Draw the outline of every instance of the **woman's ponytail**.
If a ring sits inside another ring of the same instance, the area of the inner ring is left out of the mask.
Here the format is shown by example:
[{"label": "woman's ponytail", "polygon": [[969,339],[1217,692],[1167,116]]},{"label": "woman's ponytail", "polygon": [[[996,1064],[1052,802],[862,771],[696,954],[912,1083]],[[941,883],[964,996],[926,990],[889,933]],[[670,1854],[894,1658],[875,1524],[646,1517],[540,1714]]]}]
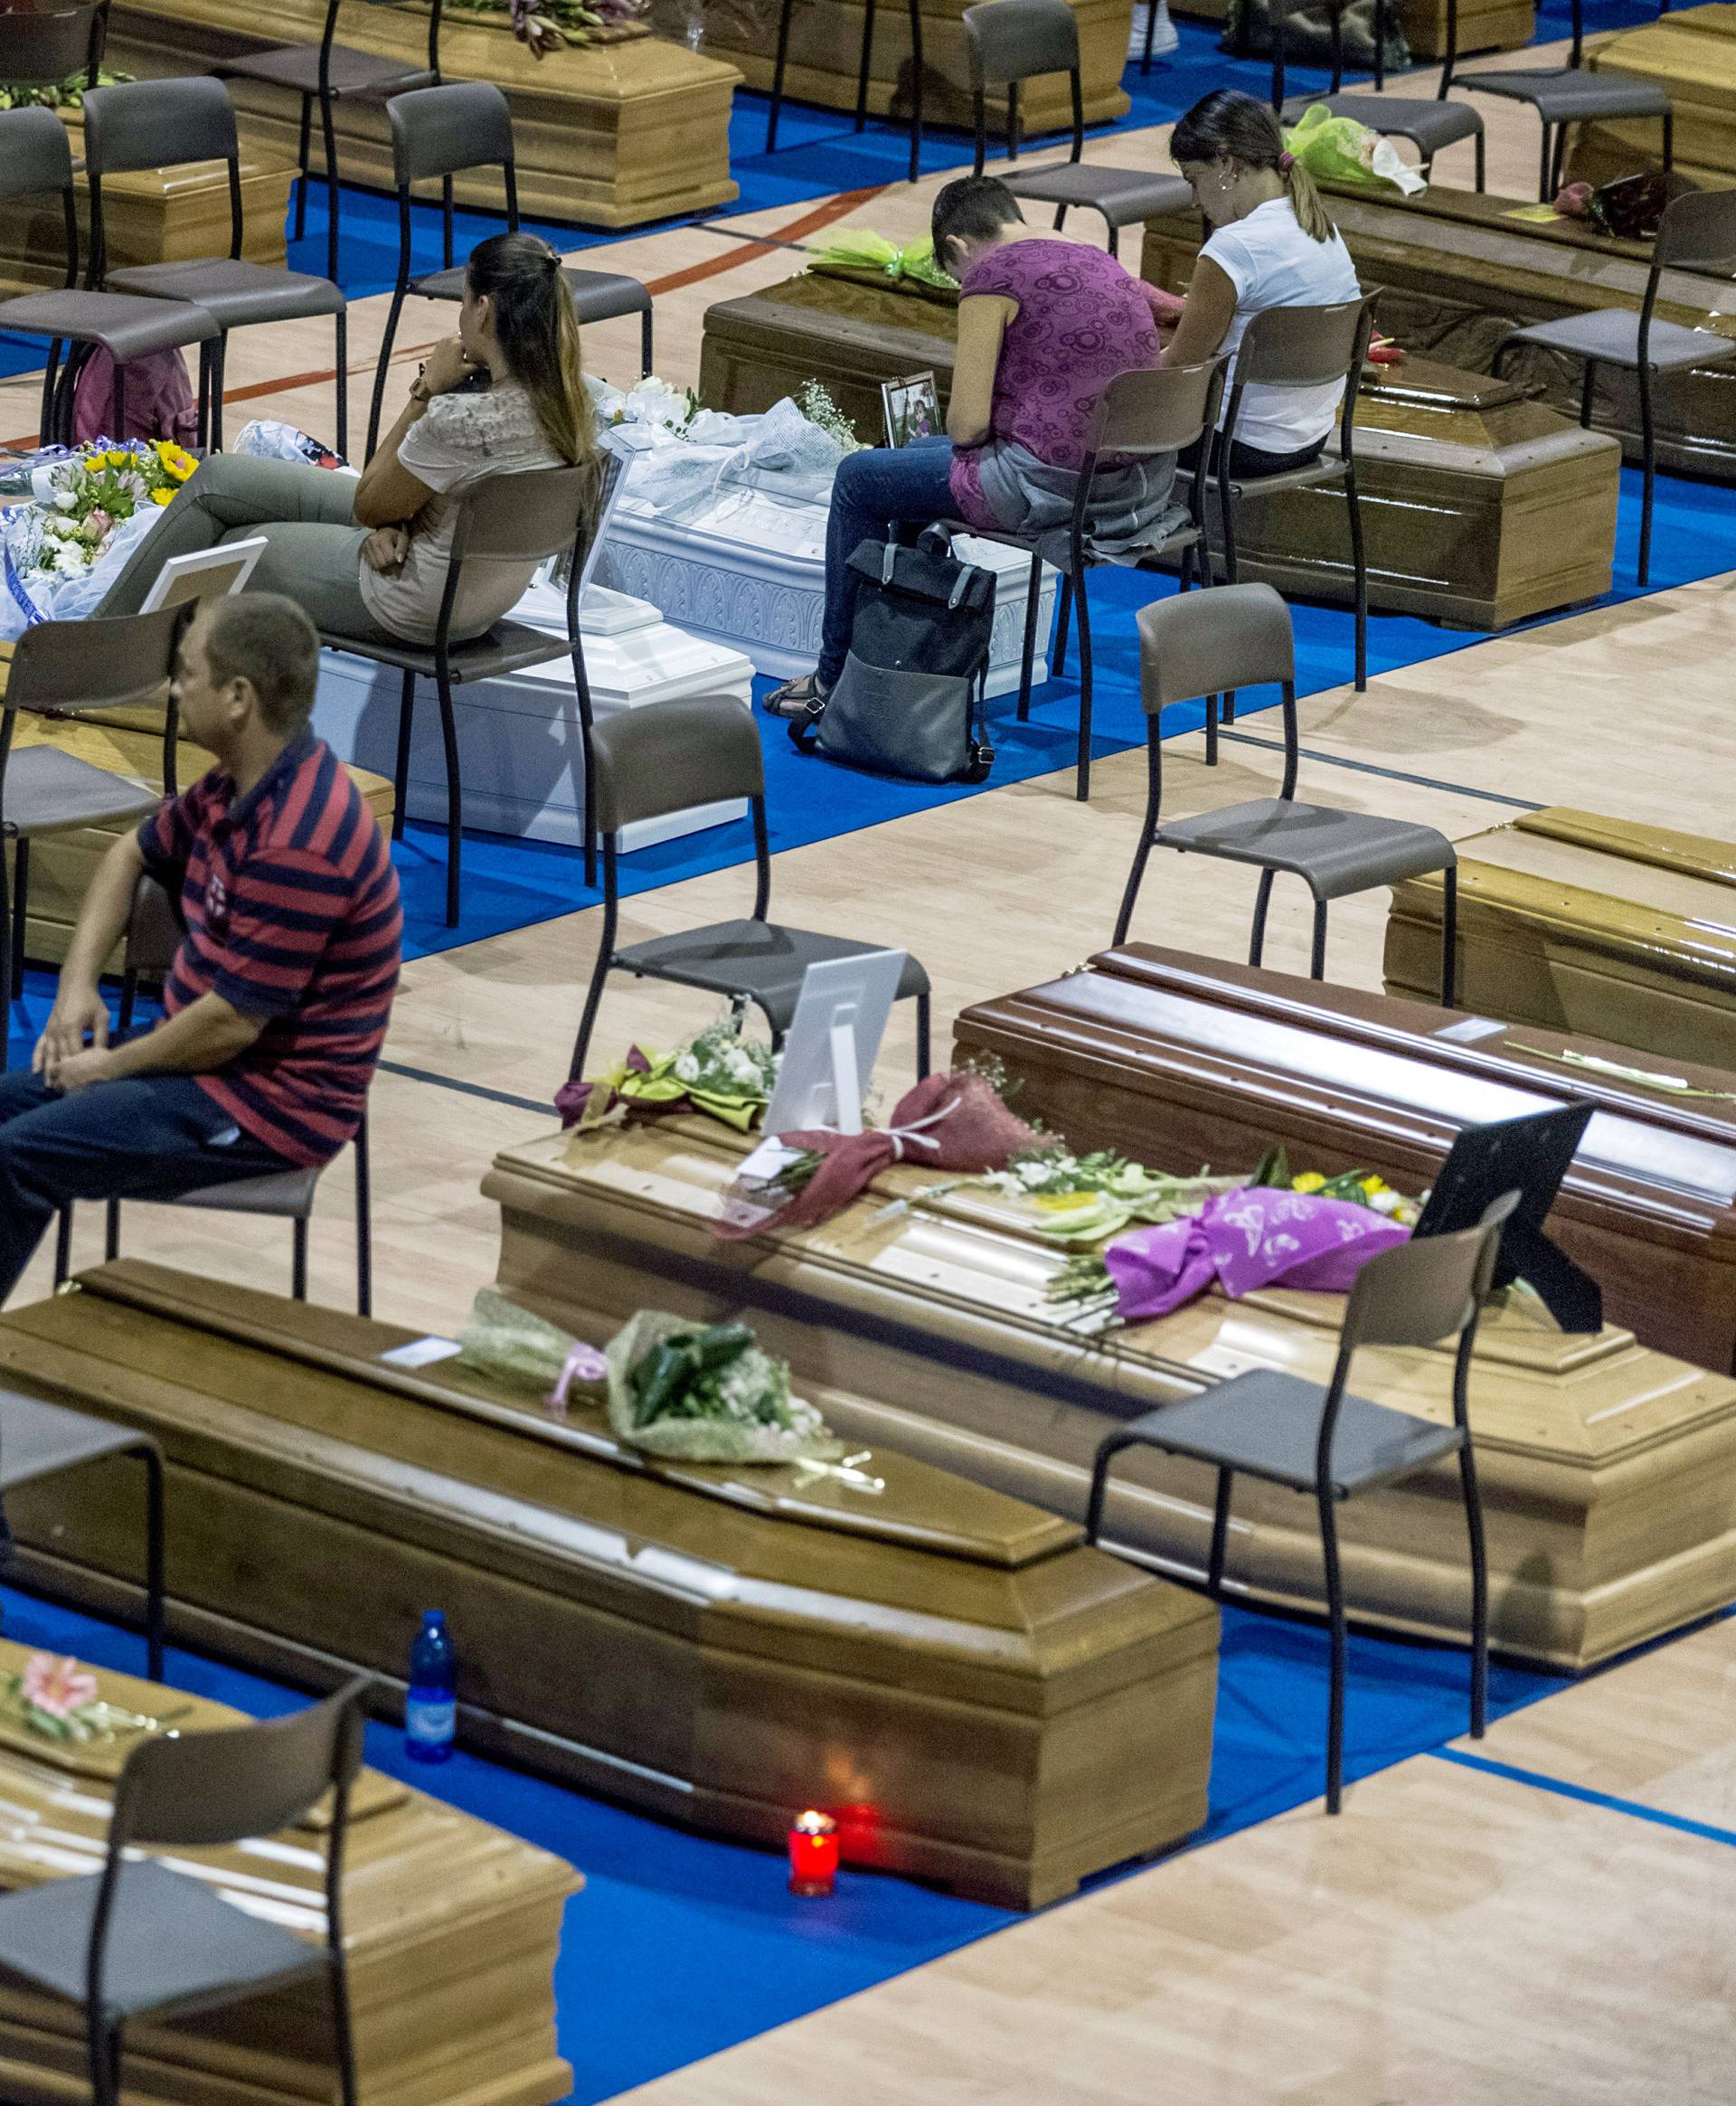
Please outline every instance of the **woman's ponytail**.
[{"label": "woman's ponytail", "polygon": [[594,415],[582,372],[579,323],[557,254],[540,238],[520,231],[491,236],[472,250],[466,271],[471,294],[492,300],[495,334],[513,378],[526,389],[540,426],[552,450],[571,465],[588,460],[595,450]]},{"label": "woman's ponytail", "polygon": [[1297,222],[1305,233],[1320,243],[1331,241],[1335,230],[1312,174],[1305,164],[1287,149],[1278,156],[1277,168],[1289,198]]}]

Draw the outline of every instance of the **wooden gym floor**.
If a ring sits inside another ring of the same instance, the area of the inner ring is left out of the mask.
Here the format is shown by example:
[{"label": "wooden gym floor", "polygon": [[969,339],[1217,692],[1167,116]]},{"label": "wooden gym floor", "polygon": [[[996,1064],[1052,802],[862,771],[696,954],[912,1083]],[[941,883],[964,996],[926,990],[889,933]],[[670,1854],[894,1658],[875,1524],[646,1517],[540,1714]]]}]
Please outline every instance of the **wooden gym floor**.
[{"label": "wooden gym floor", "polygon": [[[1736,2040],[1736,1619],[1713,1624],[1500,1723],[1484,1742],[1416,1758],[1354,1787],[1336,1822],[1314,1806],[1137,1875],[632,2094],[644,2106],[757,2106],[826,2094],[835,2106],[1304,2101],[1324,2106],[1692,2106],[1729,2098]],[[1305,794],[1433,824],[1458,839],[1499,821],[1515,800],[1576,804],[1726,836],[1736,751],[1727,686],[1736,634],[1736,572],[1467,649],[1302,704]],[[495,1267],[496,1224],[477,1187],[495,1149],[547,1128],[599,930],[595,908],[409,965],[373,1106],[376,1308],[388,1318],[450,1334]],[[773,910],[795,921],[916,949],[934,977],[940,1028],[966,1003],[1056,975],[1103,944],[1112,923],[1144,798],[1143,759],[1133,752],[1097,763],[1091,805],[1073,801],[1070,772],[1004,789],[778,857]],[[587,249],[587,267],[635,271],[654,287],[662,376],[693,382],[706,306],[789,276],[802,244],[846,222],[906,238],[925,227],[937,178]],[[241,334],[231,353],[231,429],[259,414],[331,431],[330,333],[314,323]],[[287,1288],[284,1233],[270,1223],[129,1208],[128,1251],[252,1285]],[[1147,883],[1137,933],[1231,959],[1243,953],[1252,885],[1206,864],[1170,858]],[[1198,736],[1171,745],[1165,792],[1178,813],[1269,792],[1277,773],[1267,722],[1252,720],[1207,773]],[[693,1030],[707,1013],[677,991],[617,980],[599,1021],[598,1053]],[[744,910],[739,868],[628,900],[624,941]],[[354,1291],[347,1161],[325,1179],[313,1239],[312,1294],[342,1306]],[[1335,979],[1378,987],[1384,901],[1372,894],[1335,909],[1329,967]],[[1485,98],[1491,189],[1524,198],[1535,180],[1531,114]],[[388,415],[452,310],[412,304],[401,330]],[[353,421],[361,424],[385,299],[351,307]],[[621,380],[637,366],[637,325],[622,321],[587,332],[587,364]],[[1115,164],[1167,167],[1163,130],[1114,133],[1087,150]],[[1302,970],[1306,911],[1279,893],[1268,958]],[[0,382],[0,441],[33,430],[34,387]],[[912,1052],[898,1022],[881,1070],[893,1092]],[[99,1260],[99,1209],[83,1209],[75,1262]],[[1440,156],[1439,179],[1469,184],[1468,145]],[[15,1299],[49,1290],[44,1253]]]}]

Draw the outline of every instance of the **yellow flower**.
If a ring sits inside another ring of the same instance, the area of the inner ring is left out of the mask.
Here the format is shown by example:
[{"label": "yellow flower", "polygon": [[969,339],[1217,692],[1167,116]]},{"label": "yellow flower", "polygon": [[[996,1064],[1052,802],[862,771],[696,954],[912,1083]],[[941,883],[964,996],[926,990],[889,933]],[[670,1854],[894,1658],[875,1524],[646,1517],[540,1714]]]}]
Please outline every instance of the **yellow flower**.
[{"label": "yellow flower", "polygon": [[131,458],[128,451],[122,449],[111,449],[99,458],[102,463],[111,467],[122,467],[127,465]]},{"label": "yellow flower", "polygon": [[1321,1190],[1326,1182],[1323,1174],[1313,1172],[1307,1172],[1295,1176],[1292,1181],[1292,1189],[1297,1193],[1309,1194]]},{"label": "yellow flower", "polygon": [[173,441],[160,440],[155,443],[155,450],[164,468],[179,482],[188,479],[196,469],[197,461],[183,449]]},{"label": "yellow flower", "polygon": [[151,493],[152,502],[159,506],[166,505],[173,498],[175,490],[167,488],[159,488]]},{"label": "yellow flower", "polygon": [[1359,1181],[1361,1188],[1363,1192],[1371,1196],[1390,1189],[1382,1178],[1376,1175],[1371,1174]]}]

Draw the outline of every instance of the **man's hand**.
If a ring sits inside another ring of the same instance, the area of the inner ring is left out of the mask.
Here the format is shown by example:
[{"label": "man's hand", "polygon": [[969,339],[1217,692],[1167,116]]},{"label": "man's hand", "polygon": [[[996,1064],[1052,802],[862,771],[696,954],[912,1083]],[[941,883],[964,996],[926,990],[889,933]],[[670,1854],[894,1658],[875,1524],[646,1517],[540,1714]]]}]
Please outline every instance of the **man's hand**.
[{"label": "man's hand", "polygon": [[64,975],[50,1016],[33,1054],[33,1070],[52,1087],[61,1087],[58,1072],[63,1063],[83,1053],[88,1033],[96,1049],[107,1048],[109,1035],[109,1016],[106,1003],[96,987],[69,986]]},{"label": "man's hand", "polygon": [[363,545],[363,558],[370,569],[378,574],[392,574],[400,570],[409,552],[411,536],[404,525],[387,525],[375,528],[368,534]]},{"label": "man's hand", "polygon": [[52,1086],[68,1094],[112,1080],[116,1052],[105,1045],[98,1045],[59,1060],[45,1078]]},{"label": "man's hand", "polygon": [[478,364],[470,358],[458,336],[453,335],[437,345],[423,365],[420,375],[421,385],[428,394],[435,395],[453,391],[479,370]]}]

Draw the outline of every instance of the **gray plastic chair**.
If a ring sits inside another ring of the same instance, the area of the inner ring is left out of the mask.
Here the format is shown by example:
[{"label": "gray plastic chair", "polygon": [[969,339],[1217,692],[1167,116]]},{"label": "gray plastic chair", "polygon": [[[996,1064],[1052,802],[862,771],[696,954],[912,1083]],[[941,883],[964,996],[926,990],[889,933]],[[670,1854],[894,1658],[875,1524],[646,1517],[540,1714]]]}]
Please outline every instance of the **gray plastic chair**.
[{"label": "gray plastic chair", "polygon": [[[285,1220],[292,1224],[292,1298],[307,1299],[308,1237],[321,1168],[309,1166],[206,1186],[152,1203]],[[138,881],[126,936],[125,962],[117,1027],[122,1035],[132,1028],[140,984],[160,987],[167,978],[184,933],[169,894],[146,873]],[[368,1128],[364,1118],[353,1142],[357,1251],[357,1309],[364,1317],[372,1314],[371,1182]],[[75,1204],[67,1203],[58,1215],[53,1283],[57,1292],[70,1275]],[[106,1202],[106,1260],[113,1262],[120,1254],[121,1200]]]},{"label": "gray plastic chair", "polygon": [[1625,308],[1599,309],[1516,330],[1500,344],[1493,365],[1497,375],[1511,346],[1528,343],[1581,363],[1580,423],[1590,428],[1596,368],[1601,364],[1637,373],[1641,423],[1643,496],[1637,582],[1648,583],[1656,463],[1654,375],[1727,364],[1736,354],[1736,342],[1712,332],[1657,319],[1655,311],[1662,272],[1673,269],[1729,278],[1736,274],[1736,192],[1717,190],[1685,194],[1668,204],[1656,238],[1651,266],[1639,313]]},{"label": "gray plastic chair", "polygon": [[[335,332],[337,449],[344,456],[348,447],[346,302],[340,287],[327,279],[244,260],[239,140],[233,107],[221,81],[195,76],[99,89],[84,99],[83,116],[90,211],[92,281],[113,292],[192,303],[212,317],[220,333],[201,353],[202,416],[212,448],[222,446],[223,378],[229,333],[232,328],[321,316],[332,317]],[[222,161],[229,175],[230,237],[228,257],[157,263],[108,271],[102,181],[108,175]]]},{"label": "gray plastic chair", "polygon": [[[83,358],[99,346],[113,359],[112,437],[126,434],[126,363],[156,352],[206,344],[219,335],[219,325],[204,309],[188,302],[102,291],[80,287],[80,247],[73,162],[66,130],[55,110],[39,106],[0,111],[0,201],[58,193],[61,201],[66,274],[62,289],[21,295],[0,302],[0,330],[49,339],[39,423],[43,443],[71,442],[74,388]],[[86,347],[63,362],[63,345]]]},{"label": "gray plastic chair", "polygon": [[[1455,990],[1457,868],[1454,845],[1433,827],[1298,802],[1295,796],[1298,753],[1291,622],[1286,604],[1269,585],[1222,586],[1203,596],[1165,599],[1140,609],[1142,702],[1147,719],[1148,791],[1144,822],[1115,927],[1114,943],[1125,942],[1151,850],[1158,846],[1250,865],[1261,871],[1250,940],[1249,964],[1261,964],[1266,921],[1275,874],[1292,874],[1307,882],[1315,901],[1311,977],[1324,979],[1328,904],[1334,899],[1438,871],[1444,873],[1440,1001],[1450,1008]],[[1161,713],[1165,707],[1244,685],[1280,685],[1285,748],[1284,777],[1278,798],[1251,800],[1168,824],[1162,823]]]},{"label": "gray plastic chair", "polygon": [[52,12],[33,10],[8,14],[0,49],[0,85],[10,87],[57,87],[83,70],[87,90],[96,88],[106,34],[109,0],[99,0],[99,4],[71,5]]},{"label": "gray plastic chair", "polygon": [[[1272,11],[1272,107],[1286,126],[1296,124],[1308,107],[1323,102],[1334,116],[1347,118],[1382,135],[1406,138],[1417,147],[1425,178],[1429,175],[1436,153],[1466,137],[1475,141],[1475,190],[1483,192],[1486,182],[1486,137],[1482,116],[1471,104],[1448,100],[1444,94],[1413,98],[1340,91],[1344,72],[1343,15],[1354,0],[1287,0],[1283,11]],[[1286,41],[1291,23],[1303,12],[1317,15],[1324,5],[1331,32],[1332,79],[1326,94],[1304,94],[1286,99]],[[1374,84],[1377,91],[1383,89],[1387,0],[1376,0]],[[1449,46],[1457,25],[1449,29]]]},{"label": "gray plastic chair", "polygon": [[[1078,26],[1068,0],[983,0],[963,11],[976,126],[975,175],[984,174],[986,153],[986,97],[989,88],[1005,89],[1008,111],[1008,166],[995,172],[1015,196],[1056,204],[1055,229],[1061,229],[1071,207],[1095,211],[1105,220],[1109,253],[1118,254],[1119,228],[1156,216],[1196,209],[1191,186],[1181,177],[1082,163],[1083,118]],[[1015,167],[1020,148],[1019,89],[1024,80],[1062,72],[1069,76],[1071,102],[1071,145],[1068,161],[1020,174]]]},{"label": "gray plastic chair", "polygon": [[[1062,572],[1052,671],[1059,672],[1065,652],[1071,609],[1077,604],[1080,672],[1080,691],[1076,764],[1076,798],[1086,802],[1090,795],[1094,673],[1085,574],[1094,561],[1089,540],[1091,487],[1099,460],[1174,455],[1200,440],[1214,423],[1226,362],[1220,358],[1188,366],[1129,371],[1118,375],[1104,392],[1096,411],[1090,443],[1080,469],[1064,549],[1047,559],[1058,562]],[[1150,568],[1176,554],[1182,558],[1180,589],[1211,584],[1211,561],[1199,480],[1194,479],[1188,518],[1141,554],[1137,567]],[[1032,552],[1017,712],[1020,722],[1029,719],[1043,564],[1039,551],[1051,545],[1053,536],[1033,537],[957,522],[953,531]]]},{"label": "gray plastic chair", "polygon": [[[502,170],[508,231],[520,227],[511,108],[501,90],[486,82],[465,82],[419,90],[392,98],[386,108],[392,133],[399,224],[397,276],[375,373],[366,447],[370,458],[377,444],[386,376],[404,300],[409,296],[456,303],[464,297],[465,266],[454,264],[452,175],[467,170],[495,166]],[[653,316],[651,297],[643,282],[629,275],[561,268],[580,325],[636,314],[640,316],[642,374],[653,371]],[[411,279],[411,190],[417,183],[439,179],[443,187],[443,269]]]},{"label": "gray plastic chair", "polygon": [[1541,126],[1539,201],[1548,202],[1561,187],[1568,127],[1602,119],[1656,119],[1660,123],[1662,164],[1666,172],[1673,165],[1673,110],[1668,93],[1646,81],[1582,70],[1584,29],[1583,0],[1571,0],[1571,50],[1568,67],[1480,71],[1461,76],[1457,73],[1458,27],[1458,0],[1448,0],[1447,48],[1438,96],[1444,102],[1451,87],[1529,104],[1538,111]]},{"label": "gray plastic chair", "polygon": [[[0,1977],[84,2009],[92,2106],[121,2106],[124,2028],[136,2016],[175,2021],[322,1976],[328,1981],[342,2106],[357,2106],[358,2091],[343,1939],[342,1882],[350,1791],[362,1762],[366,1681],[358,1679],[325,1702],[284,1718],[238,1727],[146,1738],[132,1751],[117,1785],[104,1868],[99,1874],[57,1879],[0,1897]],[[326,1939],[319,1946],[224,1899],[202,1880],[141,1854],[146,1848],[206,1848],[271,1835],[304,1818],[328,1792],[334,1794],[325,1880]]]},{"label": "gray plastic chair", "polygon": [[146,1626],[148,1678],[160,1682],[164,1672],[164,1520],[163,1459],[157,1442],[143,1431],[6,1390],[0,1390],[0,1497],[33,1483],[113,1456],[134,1455],[144,1464],[146,1475]]},{"label": "gray plastic chair", "polygon": [[[339,276],[339,179],[335,131],[335,103],[354,98],[378,99],[403,91],[441,83],[439,48],[443,0],[429,0],[426,68],[410,68],[390,56],[337,43],[335,40],[342,0],[327,0],[320,42],[278,46],[226,60],[210,69],[221,79],[250,80],[298,94],[301,99],[294,239],[304,237],[310,171],[311,113],[316,101],[320,114],[327,207],[327,277],[335,282]],[[393,5],[396,0],[366,0],[371,5]]]},{"label": "gray plastic chair", "polygon": [[[909,179],[912,184],[919,180],[923,131],[923,52],[921,0],[908,0],[908,16],[911,45],[911,116],[910,139]],[[764,150],[769,155],[775,151],[778,127],[784,100],[788,54],[794,0],[781,0],[775,61]],[[860,134],[865,127],[877,0],[863,0],[863,19],[854,129]]]},{"label": "gray plastic chair", "polygon": [[[1482,1738],[1486,1724],[1488,1623],[1485,1535],[1467,1406],[1468,1375],[1482,1302],[1488,1293],[1504,1223],[1519,1198],[1510,1192],[1487,1208],[1477,1228],[1397,1245],[1367,1260],[1349,1293],[1334,1372],[1326,1387],[1279,1370],[1256,1370],[1220,1383],[1192,1400],[1144,1413],[1100,1443],[1094,1463],[1086,1525],[1087,1542],[1099,1543],[1109,1470],[1119,1451],[1145,1445],[1215,1466],[1218,1478],[1205,1591],[1221,1600],[1234,1476],[1241,1472],[1316,1498],[1326,1573],[1331,1650],[1326,1811],[1336,1815],[1342,1801],[1343,1731],[1347,1633],[1336,1525],[1337,1503],[1403,1479],[1456,1454],[1467,1528],[1472,1591],[1470,1734]],[[1360,1397],[1347,1388],[1354,1354],[1364,1346],[1428,1346],[1457,1333],[1450,1425],[1439,1425]]]},{"label": "gray plastic chair", "polygon": [[[593,522],[607,505],[620,467],[618,458],[604,449],[591,464],[499,475],[487,478],[464,496],[455,525],[450,563],[432,646],[357,638],[335,630],[321,630],[322,644],[399,670],[402,675],[395,776],[394,838],[401,838],[405,818],[416,677],[434,680],[439,699],[448,787],[447,925],[456,926],[459,919],[462,790],[452,689],[460,685],[495,678],[565,656],[571,657],[586,767],[584,827],[587,883],[594,883],[594,816],[590,757],[593,722],[578,617],[585,547]],[[533,565],[571,551],[573,558],[568,584],[566,635],[555,636],[505,618],[475,640],[458,642],[450,635],[465,577],[489,567]]]},{"label": "gray plastic chair", "polygon": [[[580,1079],[607,975],[613,969],[728,996],[741,1012],[750,1003],[761,1008],[777,1044],[788,1031],[808,965],[871,952],[881,947],[769,921],[771,875],[761,747],[750,711],[731,696],[713,695],[670,702],[647,710],[624,710],[595,730],[590,757],[603,851],[603,929],[570,1066],[570,1079]],[[627,826],[707,804],[745,798],[750,804],[755,851],[756,891],[751,915],[618,949],[618,833]],[[917,1079],[929,1072],[930,986],[925,968],[907,954],[897,996],[917,1002]]]},{"label": "gray plastic chair", "polygon": [[[1373,306],[1379,294],[1372,291],[1358,300],[1321,307],[1283,307],[1266,309],[1250,318],[1237,352],[1215,457],[1214,478],[1221,516],[1226,580],[1235,584],[1239,575],[1235,513],[1241,502],[1336,483],[1344,484],[1353,577],[1354,686],[1360,692],[1366,688],[1367,589],[1366,560],[1354,458],[1354,409],[1373,327]],[[1263,477],[1234,477],[1229,467],[1247,384],[1316,388],[1337,381],[1344,384],[1336,439],[1312,464]],[[1234,698],[1225,696],[1225,720],[1234,722]]]},{"label": "gray plastic chair", "polygon": [[[30,841],[39,835],[139,820],[157,809],[163,793],[47,744],[12,751],[18,714],[69,719],[94,713],[160,704],[173,666],[176,638],[188,610],[169,606],[148,615],[42,622],[27,628],[16,641],[6,690],[0,704],[0,839],[14,847],[11,883],[0,861],[0,1036],[10,1021],[15,972],[23,956],[28,905]],[[165,722],[165,780],[172,779],[175,727],[172,711]]]}]

